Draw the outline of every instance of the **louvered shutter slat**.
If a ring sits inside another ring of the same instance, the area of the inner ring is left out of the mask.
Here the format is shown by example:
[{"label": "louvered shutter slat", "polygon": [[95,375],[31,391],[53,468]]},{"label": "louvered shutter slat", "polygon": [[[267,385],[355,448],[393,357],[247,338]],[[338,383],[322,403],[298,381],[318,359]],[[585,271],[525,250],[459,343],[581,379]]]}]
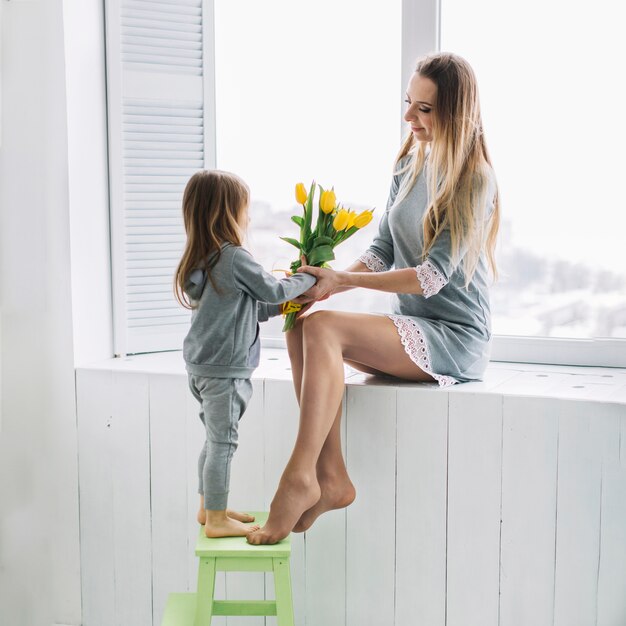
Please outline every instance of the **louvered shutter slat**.
[{"label": "louvered shutter slat", "polygon": [[129,7],[142,5],[140,6],[150,5],[154,8],[168,7],[174,11],[180,7],[188,7],[195,10],[203,4],[197,0],[126,0],[128,1],[124,4]]},{"label": "louvered shutter slat", "polygon": [[[205,76],[205,66],[208,56],[204,49],[204,39],[211,26],[213,4],[208,0],[107,0],[108,66],[120,72],[110,83],[111,188],[114,273],[116,353],[131,353],[181,348],[191,313],[178,304],[173,294],[173,276],[186,241],[181,212],[182,194],[187,181],[194,172],[205,167],[214,167],[214,148],[208,139],[214,137],[212,62]],[[207,127],[204,115],[208,108],[211,126]]]},{"label": "louvered shutter slat", "polygon": [[149,142],[144,139],[134,142],[126,148],[129,150],[142,150],[146,156],[154,155],[162,158],[167,155],[168,158],[176,158],[173,153],[182,152],[194,157],[203,155],[202,147],[196,143],[182,143],[181,141],[173,142]]}]

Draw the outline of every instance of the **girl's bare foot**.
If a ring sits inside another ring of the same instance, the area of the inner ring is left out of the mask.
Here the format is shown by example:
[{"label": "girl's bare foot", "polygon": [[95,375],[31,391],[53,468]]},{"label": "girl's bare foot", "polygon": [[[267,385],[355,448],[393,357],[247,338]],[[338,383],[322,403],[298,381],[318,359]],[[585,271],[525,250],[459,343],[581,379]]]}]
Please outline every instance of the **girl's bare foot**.
[{"label": "girl's bare foot", "polygon": [[255,545],[266,544],[274,544],[283,539],[288,535],[304,511],[312,507],[320,498],[320,487],[315,477],[288,475],[284,474],[270,507],[270,512],[267,523],[259,530],[250,533],[247,537],[247,542]]},{"label": "girl's bare foot", "polygon": [[[242,513],[228,509],[226,511],[226,515],[231,518],[237,521],[246,523],[255,522],[255,517],[246,513]],[[203,526],[205,525],[207,516],[206,515],[206,511],[204,508],[204,500],[203,496],[200,496],[200,507],[198,511],[197,518],[198,523]]]},{"label": "girl's bare foot", "polygon": [[356,496],[356,491],[347,474],[343,477],[339,478],[335,477],[328,479],[319,479],[321,491],[321,496],[317,503],[312,507],[304,512],[293,528],[293,532],[304,532],[309,529],[317,518],[322,514],[328,511],[347,507],[353,502]]},{"label": "girl's bare foot", "polygon": [[226,511],[227,516],[237,521],[248,523],[255,521],[255,517],[246,513],[238,512],[228,509]]},{"label": "girl's bare foot", "polygon": [[228,516],[226,511],[216,511],[206,510],[206,521],[204,525],[205,535],[210,538],[237,536],[244,536],[251,532],[257,531],[260,527],[257,525],[249,525]]}]

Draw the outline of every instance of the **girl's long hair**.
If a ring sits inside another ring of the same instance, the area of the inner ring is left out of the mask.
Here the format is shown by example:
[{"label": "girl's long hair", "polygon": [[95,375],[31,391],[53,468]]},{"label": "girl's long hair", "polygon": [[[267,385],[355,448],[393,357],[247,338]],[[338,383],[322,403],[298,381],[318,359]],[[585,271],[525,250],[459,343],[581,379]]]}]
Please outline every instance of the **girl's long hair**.
[{"label": "girl's long hair", "polygon": [[[462,249],[467,249],[462,260],[466,289],[472,279],[484,249],[494,280],[497,276],[495,249],[500,219],[500,205],[496,186],[492,216],[486,215],[490,180],[496,182],[484,137],[476,78],[470,65],[459,56],[449,53],[436,53],[418,60],[415,72],[437,84],[437,94],[433,109],[433,138],[428,156],[428,183],[430,202],[423,219],[424,260],[442,231],[450,229],[452,261],[459,263]],[[411,133],[405,140],[396,160],[397,168],[400,160],[408,156],[407,162],[396,173],[408,173],[403,177],[396,202],[406,196],[424,167],[427,144],[416,140]]]},{"label": "girl's long hair", "polygon": [[209,279],[215,287],[210,271],[221,257],[221,246],[227,242],[237,245],[242,245],[245,233],[242,224],[242,218],[249,205],[249,189],[245,182],[233,173],[217,170],[202,170],[193,175],[188,182],[184,191],[182,206],[184,225],[187,237],[185,249],[176,271],[174,289],[176,297],[181,305],[189,309],[194,308],[184,289],[185,284],[194,269],[205,269]]}]

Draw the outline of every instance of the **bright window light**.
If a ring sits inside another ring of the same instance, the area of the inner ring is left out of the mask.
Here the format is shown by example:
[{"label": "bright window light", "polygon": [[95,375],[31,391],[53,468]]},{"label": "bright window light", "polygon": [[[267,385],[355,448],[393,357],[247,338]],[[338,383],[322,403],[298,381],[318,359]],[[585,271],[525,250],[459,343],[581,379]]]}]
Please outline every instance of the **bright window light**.
[{"label": "bright window light", "polygon": [[[297,250],[279,239],[279,235],[297,237],[297,228],[289,218],[301,211],[294,199],[294,184],[301,181],[308,187],[313,179],[326,187],[334,187],[339,201],[356,210],[375,207],[376,222],[385,209],[394,159],[400,145],[400,122],[402,109],[401,60],[401,0],[364,3],[358,0],[323,0],[313,3],[276,0],[261,3],[253,0],[216,0],[216,85],[217,167],[236,172],[250,185],[252,195],[250,241],[251,252],[268,270],[286,268],[297,256]],[[388,295],[364,290],[357,290],[332,298],[324,306],[349,310],[388,310]],[[348,266],[367,247],[378,229],[375,222],[337,248],[337,260],[331,264],[338,270]],[[280,320],[274,320],[267,332],[280,336]]]},{"label": "bright window light", "polygon": [[621,4],[605,0],[590,5],[559,1],[530,0],[516,8],[495,0],[442,0],[441,27],[441,49],[459,53],[471,63],[478,77],[487,139],[501,187],[503,218],[499,255],[503,277],[492,293],[495,334],[579,338],[626,338],[626,257],[623,244],[626,216],[623,186],[625,162],[626,126],[623,122],[626,99],[622,62],[626,55]]}]

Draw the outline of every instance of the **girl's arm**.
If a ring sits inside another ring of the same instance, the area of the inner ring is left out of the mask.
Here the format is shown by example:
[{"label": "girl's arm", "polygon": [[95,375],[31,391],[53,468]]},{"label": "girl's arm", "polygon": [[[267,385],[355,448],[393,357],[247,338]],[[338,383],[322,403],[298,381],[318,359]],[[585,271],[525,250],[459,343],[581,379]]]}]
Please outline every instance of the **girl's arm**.
[{"label": "girl's arm", "polygon": [[272,304],[279,304],[294,299],[312,287],[316,279],[308,273],[298,274],[279,280],[264,270],[262,266],[254,260],[251,254],[243,248],[238,248],[233,255],[232,266],[232,276],[236,287],[247,293],[257,301]]}]

